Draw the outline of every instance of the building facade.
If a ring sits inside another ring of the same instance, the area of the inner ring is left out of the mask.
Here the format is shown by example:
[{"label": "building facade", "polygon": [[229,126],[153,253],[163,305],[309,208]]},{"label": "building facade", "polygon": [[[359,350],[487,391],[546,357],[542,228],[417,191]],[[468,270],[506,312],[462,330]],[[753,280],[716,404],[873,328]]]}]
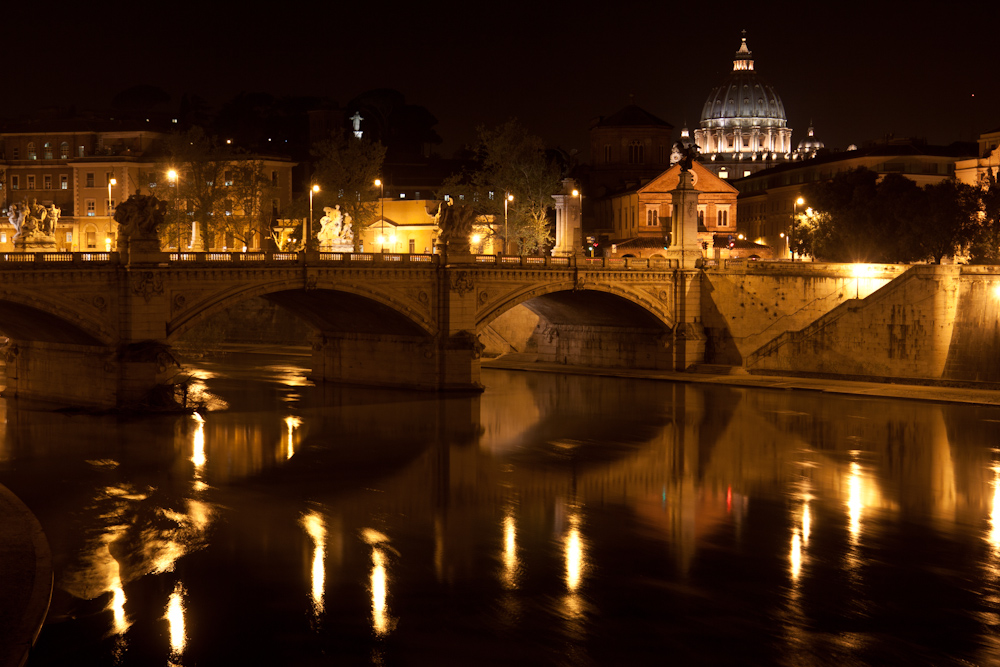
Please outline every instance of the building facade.
[{"label": "building facade", "polygon": [[[37,203],[58,214],[53,233],[58,251],[107,251],[116,248],[118,226],[113,217],[116,206],[133,194],[153,194],[172,203],[178,202],[170,189],[175,186],[164,172],[160,145],[169,133],[143,128],[125,128],[113,122],[99,123],[64,121],[65,129],[28,129],[0,131],[0,203],[5,217],[0,222],[0,251],[14,251],[15,228],[6,221],[12,205]],[[292,200],[292,162],[284,158],[253,156],[271,182],[266,203],[275,219]],[[226,248],[227,234],[218,234],[214,249]],[[258,235],[258,248],[271,233],[263,228]],[[186,171],[184,165],[177,165],[178,178],[184,178]],[[219,214],[241,212],[231,206]]]}]

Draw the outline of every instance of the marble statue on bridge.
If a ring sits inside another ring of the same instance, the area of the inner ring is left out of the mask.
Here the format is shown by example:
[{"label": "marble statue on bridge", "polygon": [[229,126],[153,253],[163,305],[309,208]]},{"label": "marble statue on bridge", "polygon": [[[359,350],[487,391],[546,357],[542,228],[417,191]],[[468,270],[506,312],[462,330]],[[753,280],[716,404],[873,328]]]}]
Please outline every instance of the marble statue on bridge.
[{"label": "marble statue on bridge", "polygon": [[320,219],[321,229],[316,236],[322,251],[349,252],[353,251],[353,233],[351,223],[351,216],[341,211],[339,204],[332,207],[324,207],[324,216]]},{"label": "marble statue on bridge", "polygon": [[37,251],[53,251],[57,249],[54,233],[60,210],[54,205],[48,208],[41,204],[35,199],[30,204],[26,202],[12,204],[8,209],[8,221],[16,230],[13,240],[15,247],[19,247],[28,252]]},{"label": "marble statue on bridge", "polygon": [[477,215],[475,211],[471,206],[463,205],[455,205],[454,200],[450,199],[440,207],[438,225],[441,230],[439,240],[451,252],[461,254],[467,254],[471,252],[470,243],[470,238]]},{"label": "marble statue on bridge", "polygon": [[159,252],[159,230],[164,222],[167,204],[153,195],[142,195],[137,193],[131,196],[115,210],[114,219],[118,224],[118,252]]}]

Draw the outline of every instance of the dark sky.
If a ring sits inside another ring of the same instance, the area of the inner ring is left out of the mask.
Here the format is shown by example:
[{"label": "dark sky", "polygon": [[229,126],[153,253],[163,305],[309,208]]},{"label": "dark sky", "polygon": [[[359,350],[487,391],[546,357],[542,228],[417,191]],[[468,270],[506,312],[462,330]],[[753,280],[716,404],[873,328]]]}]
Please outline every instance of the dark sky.
[{"label": "dark sky", "polygon": [[396,88],[413,104],[426,106],[438,119],[445,153],[471,139],[478,124],[494,125],[515,116],[550,145],[588,152],[587,130],[592,119],[618,111],[634,96],[635,103],[677,127],[697,127],[705,97],[727,76],[744,28],[761,77],[776,88],[784,103],[795,143],[804,137],[811,118],[818,137],[837,149],[890,134],[926,137],[932,144],[971,139],[979,132],[1000,126],[1000,74],[996,68],[1000,2],[738,2],[609,2],[602,6],[567,3],[433,3],[400,5],[362,0],[329,2],[322,8],[298,2],[270,2],[262,12],[244,3],[223,14],[211,0],[198,3],[115,3],[99,6],[83,2],[52,17],[18,8],[5,17],[5,87],[0,114],[20,113],[48,103],[107,108],[114,94],[137,83],[158,85],[177,99],[185,92],[196,93],[217,104],[242,91],[326,96],[342,104],[370,88]]}]

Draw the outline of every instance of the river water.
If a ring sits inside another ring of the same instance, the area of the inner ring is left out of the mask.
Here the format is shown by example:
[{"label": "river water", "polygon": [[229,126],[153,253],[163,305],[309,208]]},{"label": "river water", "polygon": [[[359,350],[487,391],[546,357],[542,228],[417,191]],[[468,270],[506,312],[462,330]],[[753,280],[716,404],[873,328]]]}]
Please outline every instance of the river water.
[{"label": "river water", "polygon": [[0,479],[36,513],[52,546],[56,586],[49,617],[28,665],[573,665],[959,665],[1000,663],[1000,410],[993,408],[661,382],[485,370],[483,395],[451,396],[310,384],[302,358],[250,355],[195,363],[199,414],[126,418],[34,412],[0,402],[7,424],[0,446]]}]

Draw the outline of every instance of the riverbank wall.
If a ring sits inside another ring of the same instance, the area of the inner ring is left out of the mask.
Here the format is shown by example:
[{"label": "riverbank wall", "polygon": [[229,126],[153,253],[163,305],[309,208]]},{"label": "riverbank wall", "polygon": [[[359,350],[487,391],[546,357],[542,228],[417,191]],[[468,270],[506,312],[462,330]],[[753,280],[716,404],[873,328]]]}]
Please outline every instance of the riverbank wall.
[{"label": "riverbank wall", "polygon": [[742,367],[751,372],[798,373],[877,378],[906,378],[978,382],[1000,382],[1000,267],[800,264],[784,263],[747,264],[707,270],[702,297],[703,320],[708,340],[706,362]]}]

